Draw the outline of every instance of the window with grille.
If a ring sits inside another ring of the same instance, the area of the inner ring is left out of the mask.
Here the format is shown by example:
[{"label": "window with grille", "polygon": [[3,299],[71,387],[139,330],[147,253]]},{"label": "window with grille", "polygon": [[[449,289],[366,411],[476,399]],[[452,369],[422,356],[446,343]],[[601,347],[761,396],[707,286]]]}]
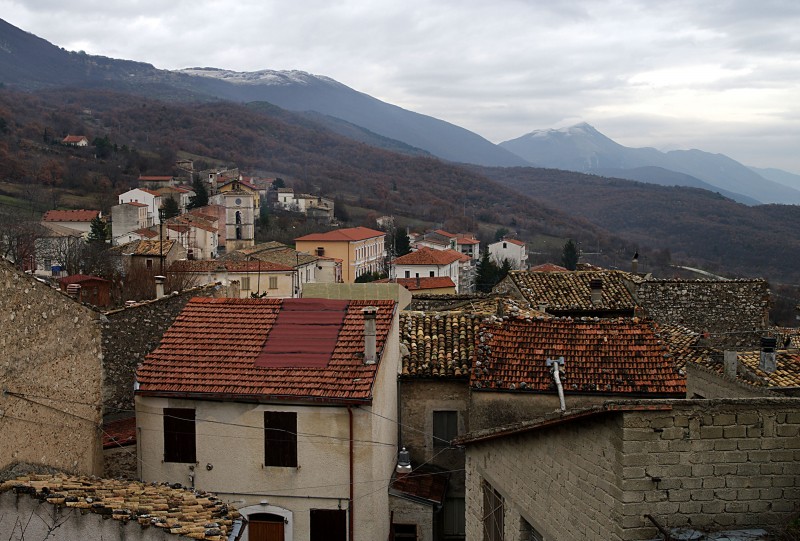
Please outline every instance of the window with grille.
[{"label": "window with grille", "polygon": [[164,437],[164,462],[191,463],[196,463],[195,409],[163,408]]},{"label": "window with grille", "polygon": [[482,520],[484,536],[483,534],[483,541],[504,541],[504,504],[502,496],[489,483],[483,480],[483,515]]},{"label": "window with grille", "polygon": [[265,466],[288,467],[297,467],[297,414],[293,412],[284,412],[264,411],[265,439]]},{"label": "window with grille", "polygon": [[433,445],[435,448],[450,447],[450,441],[458,435],[458,411],[433,411]]}]

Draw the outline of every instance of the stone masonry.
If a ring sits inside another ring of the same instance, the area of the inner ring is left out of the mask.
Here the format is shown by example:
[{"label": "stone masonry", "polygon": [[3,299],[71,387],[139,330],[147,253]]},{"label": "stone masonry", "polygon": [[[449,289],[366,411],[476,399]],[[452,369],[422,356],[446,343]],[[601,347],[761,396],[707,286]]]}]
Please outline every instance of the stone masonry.
[{"label": "stone masonry", "polygon": [[504,501],[505,540],[519,540],[527,522],[548,540],[634,540],[659,538],[659,533],[645,515],[651,515],[667,528],[689,527],[708,531],[751,527],[782,528],[800,511],[800,486],[796,483],[800,474],[800,404],[796,398],[753,398],[747,399],[637,401],[607,403],[604,407],[501,430],[486,431],[462,438],[467,448],[467,539],[482,539],[483,483],[487,483],[501,494]]}]

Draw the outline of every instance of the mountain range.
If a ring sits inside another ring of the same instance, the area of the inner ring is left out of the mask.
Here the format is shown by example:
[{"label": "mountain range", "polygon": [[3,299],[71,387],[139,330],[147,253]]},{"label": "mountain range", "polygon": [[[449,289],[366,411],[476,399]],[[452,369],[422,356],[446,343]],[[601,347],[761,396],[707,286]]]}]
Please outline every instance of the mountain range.
[{"label": "mountain range", "polygon": [[747,167],[726,156],[695,150],[661,152],[652,148],[630,148],[620,145],[587,124],[556,130],[539,130],[496,145],[477,134],[453,124],[392,105],[346,86],[330,78],[298,71],[279,71],[265,70],[245,73],[209,67],[196,67],[173,71],[158,69],[147,63],[113,59],[68,51],[0,20],[0,81],[9,87],[27,90],[67,86],[104,88],[171,100],[227,100],[243,103],[265,101],[287,110],[310,114],[333,131],[381,147],[417,155],[426,153],[448,161],[486,166],[519,167],[530,166],[562,169],[665,185],[688,186],[711,190],[745,204],[772,203],[800,204],[800,176],[778,170],[758,170]]}]

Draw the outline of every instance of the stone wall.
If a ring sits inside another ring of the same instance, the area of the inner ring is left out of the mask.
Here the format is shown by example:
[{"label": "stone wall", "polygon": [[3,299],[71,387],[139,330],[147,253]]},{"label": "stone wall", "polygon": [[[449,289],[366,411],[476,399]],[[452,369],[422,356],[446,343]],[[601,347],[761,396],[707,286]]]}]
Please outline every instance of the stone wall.
[{"label": "stone wall", "polygon": [[0,261],[0,372],[0,444],[0,469],[19,462],[51,466],[65,471],[86,474],[100,474],[102,466],[99,432],[101,417],[101,391],[102,369],[101,332],[97,314],[64,294],[18,271],[5,262]]},{"label": "stone wall", "polygon": [[[471,389],[471,400],[469,412],[469,426],[471,431],[475,431],[533,419],[560,410],[560,404],[558,396],[555,392],[547,394],[543,393],[482,391]],[[565,402],[568,409],[573,409],[589,407],[601,404],[609,399],[609,396],[593,395],[566,394]]]},{"label": "stone wall", "polygon": [[433,541],[433,511],[432,506],[415,502],[396,496],[390,496],[389,501],[393,524],[414,524],[417,528],[417,541]]},{"label": "stone wall", "polygon": [[116,447],[104,449],[103,453],[104,463],[103,477],[114,479],[138,479],[137,445],[130,445],[122,447]]},{"label": "stone wall", "polygon": [[735,331],[751,331],[763,329],[767,323],[769,306],[769,288],[765,280],[647,280],[631,286],[638,304],[653,318],[660,323],[679,324],[697,332],[709,331],[712,345],[757,346],[760,333],[746,334],[714,334]]},{"label": "stone wall", "polygon": [[175,295],[169,295],[160,299],[144,302],[134,306],[104,313],[103,325],[104,380],[103,391],[104,415],[114,415],[120,413],[130,414],[134,409],[133,390],[135,370],[148,354],[157,347],[164,333],[172,324],[189,299],[196,296],[207,297],[215,296],[217,289],[215,284],[191,289]]},{"label": "stone wall", "polygon": [[[668,528],[687,527],[712,531],[753,527],[779,528],[787,524],[800,509],[800,487],[796,486],[800,465],[796,458],[800,452],[800,400],[785,398],[754,398],[750,399],[659,401],[668,410],[612,411],[496,439],[467,443],[467,538],[481,539],[483,504],[481,485],[484,479],[500,492],[505,501],[506,540],[518,540],[521,520],[527,521],[548,539],[569,540],[596,539],[623,540],[654,539],[660,535],[645,515],[650,514]],[[653,407],[657,403],[641,401],[617,407]]]},{"label": "stone wall", "polygon": [[713,371],[689,361],[685,366],[687,386],[686,398],[702,398],[706,399],[743,397],[758,397],[781,396],[764,387],[758,387]]}]

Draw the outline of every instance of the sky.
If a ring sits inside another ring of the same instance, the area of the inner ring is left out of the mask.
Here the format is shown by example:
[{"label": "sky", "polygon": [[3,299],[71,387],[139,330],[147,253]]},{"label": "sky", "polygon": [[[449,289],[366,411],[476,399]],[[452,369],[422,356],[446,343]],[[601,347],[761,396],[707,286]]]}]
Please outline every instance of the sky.
[{"label": "sky", "polygon": [[381,100],[464,127],[496,143],[540,129],[563,127],[585,121],[622,145],[667,150],[695,148],[732,157],[746,165],[780,168],[800,175],[800,3],[796,0],[686,0],[572,0],[561,2],[538,0],[403,0],[289,1],[259,0],[105,0],[0,0],[0,18],[66,49],[146,62],[164,70],[206,66],[242,71],[299,70],[328,77]]}]

